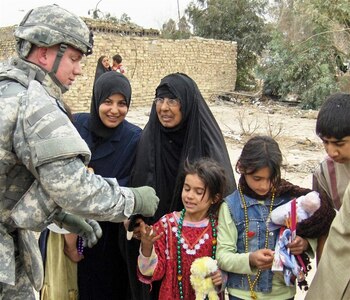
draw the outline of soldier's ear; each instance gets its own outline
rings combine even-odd
[[[52,47],[47,48],[45,47],[38,47],[37,50],[36,56],[39,66],[40,66],[44,69],[49,72],[51,71],[55,61],[57,55],[58,49],[57,45]]]
[[[35,51],[35,57],[37,60],[40,66],[44,67],[46,70],[45,66],[46,67],[48,63],[48,48],[42,47],[37,47]]]

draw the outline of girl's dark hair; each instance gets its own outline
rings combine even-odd
[[[273,186],[276,187],[280,182],[281,178],[281,174],[282,154],[279,147],[278,143],[272,138],[268,136],[255,136],[249,140],[244,146],[235,168],[237,173],[244,174],[252,174],[264,167],[268,167],[271,171],[271,175],[270,179]]]
[[[219,199],[211,205],[209,209],[208,214],[212,213],[213,215],[217,215],[220,206],[223,201],[223,196],[226,192],[226,174],[224,169],[219,163],[212,159],[204,157],[197,160],[192,163],[185,159],[184,168],[184,177],[189,174],[196,174],[203,182],[206,190],[209,194],[209,198],[214,199]]]
[[[347,136],[350,136],[350,94],[344,93],[337,93],[328,97],[322,106],[318,114],[316,125],[316,133],[320,138],[324,137],[333,138],[340,140]]]

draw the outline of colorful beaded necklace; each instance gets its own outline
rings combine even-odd
[[[244,209],[245,227],[245,253],[249,253],[248,243],[249,223],[249,221],[247,209],[247,206],[240,184],[238,188],[239,190],[240,195],[243,205]],[[247,277],[249,285],[251,297],[253,299],[257,299],[257,296],[254,290],[254,286],[255,286],[260,276],[261,272],[260,268],[257,274],[255,277],[254,281],[252,282],[250,275],[247,274]],[[267,218],[267,220],[269,219],[273,206],[275,198],[275,192],[273,189],[269,210],[269,214]],[[268,243],[269,231],[266,227],[265,242],[265,246],[266,250],[268,247]]]
[[[181,245],[181,240],[183,223],[186,211],[185,209],[182,209],[178,225],[177,234],[177,275],[178,285],[179,289],[180,299],[184,299],[183,291],[182,274],[182,266]],[[212,215],[213,214],[209,214],[209,221],[211,225],[212,229],[212,233],[213,237],[212,242],[212,258],[215,259],[216,247],[217,239],[216,241],[217,234],[215,224],[215,220]]]

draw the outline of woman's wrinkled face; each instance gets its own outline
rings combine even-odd
[[[102,122],[106,127],[111,128],[115,128],[124,121],[128,111],[127,103],[123,95],[118,93],[119,94],[114,94],[109,97],[102,102],[99,107],[99,116]]]
[[[154,101],[156,106],[156,110],[159,121],[161,125],[167,128],[172,128],[176,126],[180,123],[182,119],[181,104],[179,99],[171,99],[166,97],[164,98],[156,98]]]

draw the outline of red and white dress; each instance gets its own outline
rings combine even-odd
[[[180,299],[178,279],[177,278],[177,243],[178,241],[177,234],[179,218],[177,213],[173,212],[162,217],[158,222],[153,225],[153,230],[156,230],[158,234],[164,231],[164,235],[154,244],[155,253],[152,253],[151,257],[145,257],[140,253],[138,260],[138,272],[140,281],[151,284],[153,281],[162,280],[159,296],[159,299],[166,300],[174,300]],[[195,300],[195,293],[190,282],[190,268],[193,261],[197,258],[205,256],[212,256],[213,238],[212,226],[207,218],[199,222],[195,222],[183,221],[181,237],[181,259],[182,275],[183,295],[185,300]]]

